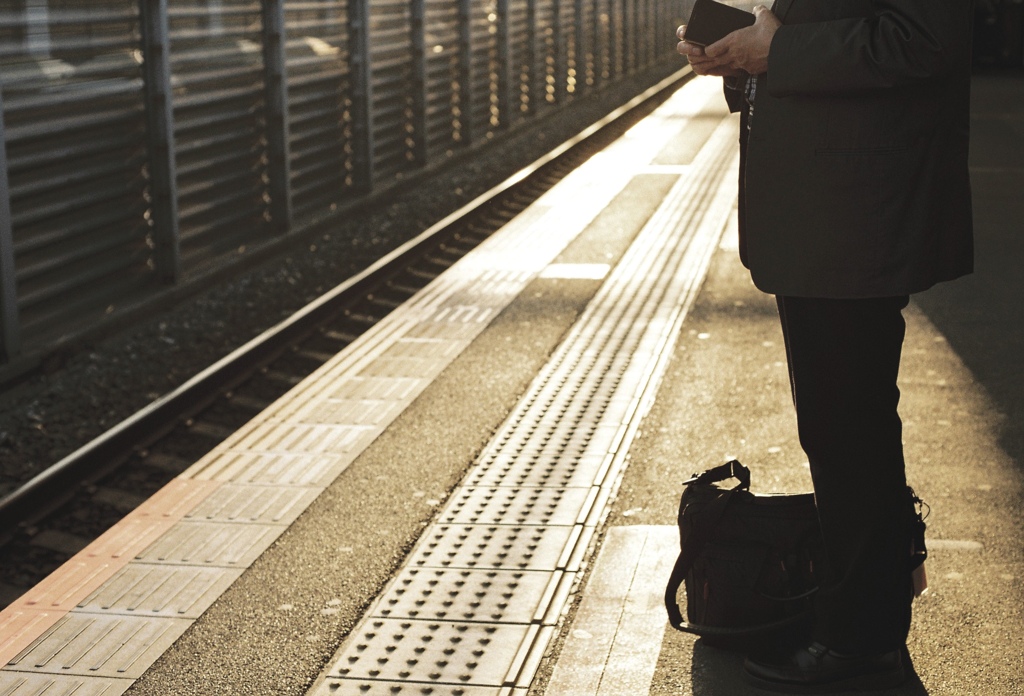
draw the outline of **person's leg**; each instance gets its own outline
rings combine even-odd
[[[908,297],[848,300],[778,297],[801,443],[808,457],[830,571],[815,600],[815,638],[834,651],[861,655],[883,653],[903,646],[909,629],[912,586],[909,567],[910,523],[913,507],[907,492],[902,447],[902,426],[897,411],[899,392],[896,384],[905,325],[901,312],[908,302]]]

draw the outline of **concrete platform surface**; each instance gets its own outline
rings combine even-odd
[[[11,641],[0,614],[0,694],[204,695],[405,694],[468,696],[746,696],[759,693],[741,681],[741,655],[717,650],[667,627],[661,594],[676,550],[675,514],[682,480],[733,455],[751,467],[756,491],[809,491],[808,469],[798,443],[774,299],[755,290],[737,257],[735,230],[736,117],[726,114],[717,79],[691,80],[649,118],[531,207],[493,240],[455,267],[449,289],[424,293],[420,309],[377,333],[382,348],[364,357],[339,356],[267,416],[232,440],[240,451],[257,448],[293,480],[320,477],[257,552],[215,582],[201,609],[172,616],[138,616],[133,575],[115,587],[127,601],[63,597],[60,638]],[[975,77],[972,125],[972,171],[976,202],[977,273],[914,297],[906,312],[908,331],[900,377],[908,472],[912,486],[929,504],[929,593],[917,601],[909,648],[916,677],[888,696],[1024,696],[1024,272],[1024,73],[993,73]],[[380,379],[411,394],[377,431],[350,427],[365,436],[336,471],[318,474],[339,448],[303,437],[263,435],[300,426],[340,432],[352,414],[369,419],[367,382]],[[185,483],[198,499],[213,478],[234,476],[227,448]],[[140,537],[127,570],[151,570],[174,555]],[[175,556],[181,572],[201,576],[217,565]],[[436,371],[427,378],[409,356],[429,348]],[[146,630],[155,634],[152,655],[125,646]],[[72,642],[87,631],[99,636],[89,655]],[[36,606],[18,620],[59,620]],[[274,491],[301,487],[276,480],[255,482]],[[97,672],[117,652],[124,666]],[[202,519],[172,523],[204,531]],[[188,502],[169,489],[174,506]]]
[[[915,296],[905,313],[908,327],[900,380],[910,485],[932,506],[927,523],[929,592],[916,601],[909,648],[916,676],[905,687],[885,694],[948,696],[1012,696],[1024,694],[1024,276],[1024,77],[1021,73],[977,74],[973,83],[971,168],[975,203],[977,273]],[[754,491],[792,492],[811,490],[806,459],[799,446],[788,388],[784,346],[773,298],[756,291],[738,260],[734,232],[726,232],[696,304],[687,319],[656,402],[632,448],[630,463],[610,518],[609,544],[641,535],[648,546],[672,540],[681,481],[734,455],[751,467]],[[670,568],[637,552],[613,556],[607,546],[599,554],[575,616],[563,635],[561,659],[552,657],[542,670],[542,680],[550,679],[549,696],[650,694],[654,696],[737,696],[766,693],[746,686],[741,677],[742,656],[710,647],[670,628],[652,638],[659,646],[640,658],[633,644],[627,667],[625,645],[639,636],[634,616],[642,604],[651,614],[663,611],[653,591],[664,583],[636,580],[645,573],[667,577]],[[592,599],[608,594],[606,576],[614,569],[623,580],[616,609]],[[588,679],[595,671],[608,679]]]

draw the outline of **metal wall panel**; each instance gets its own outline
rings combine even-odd
[[[413,83],[412,38],[410,30],[411,13],[409,0],[371,0],[370,5],[370,40],[372,80],[373,142],[374,180],[393,179],[396,174],[412,168],[414,164]]]
[[[267,183],[261,10],[259,2],[248,0],[169,0],[169,19],[181,253],[184,266],[195,265],[245,247],[267,231],[269,193]]]
[[[17,302],[23,336],[47,326],[57,329],[87,305],[107,305],[146,282],[152,258],[146,214],[145,127],[143,88],[139,50],[139,20],[137,3],[124,0],[101,0],[45,3],[17,0],[0,11],[0,81],[2,85]]]
[[[613,4],[612,0],[596,0],[597,26],[597,45],[595,51],[595,73],[598,86],[602,86],[611,80],[614,74],[612,45],[614,40],[612,21],[612,10]]]
[[[448,0],[426,0],[424,25],[426,60],[426,137],[428,162],[451,154],[463,141],[461,105],[461,92],[468,87],[461,84],[460,59],[460,32],[458,3]]]
[[[509,0],[508,24],[509,50],[510,101],[507,122],[513,124],[527,117],[531,110],[531,105],[536,96],[531,90],[534,85],[533,75],[534,63],[534,20],[530,8],[531,0]]]
[[[558,16],[556,10],[558,0],[534,0],[537,34],[534,67],[534,85],[540,98],[536,100],[539,107],[555,104],[558,100],[557,89],[558,58],[560,51],[559,35],[556,31],[556,21]]]
[[[576,0],[576,10],[577,16],[575,21],[576,33],[576,72],[575,76],[577,93],[585,93],[596,85],[597,19],[596,0]]]
[[[22,342],[35,350],[58,333],[72,331],[71,318],[86,325],[117,309],[124,298],[141,301],[162,287],[239,258],[240,251],[322,220],[375,187],[433,164],[512,125],[626,76],[656,60],[674,58],[667,17],[681,23],[693,0],[676,7],[665,0],[8,0],[0,8],[0,122],[8,182],[0,217],[0,270],[14,265],[0,280],[0,365],[15,358]]]
[[[559,44],[560,48],[556,83],[557,93],[563,101],[574,96],[577,90],[577,49],[576,0],[561,0],[557,5],[558,16],[556,22],[556,32],[559,37]]]
[[[470,88],[472,92],[472,106],[469,117],[474,139],[484,139],[494,132],[501,124],[501,115],[499,111],[499,60],[497,0],[483,0],[473,4],[470,20],[472,63]]]
[[[338,0],[286,0],[285,10],[291,157],[291,177],[294,212],[299,220],[329,215],[349,196],[355,182],[353,177],[350,54],[348,42],[348,4]]]

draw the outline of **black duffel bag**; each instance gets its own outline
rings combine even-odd
[[[672,627],[699,635],[710,645],[743,648],[800,624],[809,617],[811,599],[823,570],[824,554],[813,494],[777,495],[756,495],[750,492],[750,471],[735,459],[687,480],[681,498],[678,519],[682,547],[666,589],[665,602]],[[686,619],[682,616],[677,597],[679,587],[685,583]],[[739,484],[727,489],[713,484],[736,478]]]

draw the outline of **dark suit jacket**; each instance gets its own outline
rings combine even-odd
[[[741,131],[740,229],[741,256],[758,288],[773,294],[842,298],[905,295],[970,272],[973,266],[971,201],[968,172],[971,0],[779,0],[775,12],[783,21],[772,42],[767,74],[760,76],[750,132],[744,108]],[[741,109],[742,94],[725,90],[734,110]]]

